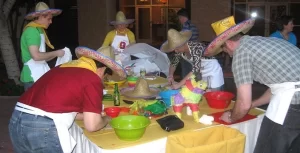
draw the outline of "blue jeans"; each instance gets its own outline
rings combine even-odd
[[[9,132],[10,136],[13,146],[14,152],[19,153],[61,153],[63,152],[60,144],[57,132],[56,127],[52,119],[45,117],[24,113],[14,109],[9,125]]]
[[[300,109],[296,108],[291,105],[286,116],[285,120],[283,125],[278,124],[266,117],[264,117],[260,130],[256,145],[254,152],[255,153],[287,153],[293,142],[297,137],[300,133]],[[295,105],[293,106],[299,107],[299,105]]]
[[[26,91],[35,83],[33,82],[26,82],[22,83],[24,84],[24,91]]]

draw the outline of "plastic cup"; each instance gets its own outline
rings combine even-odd
[[[130,76],[128,77],[127,78],[127,82],[129,87],[135,87],[136,83],[138,79],[139,78],[134,76]]]

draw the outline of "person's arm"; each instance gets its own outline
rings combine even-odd
[[[76,118],[74,119],[79,120],[83,120],[83,113],[77,113]]]
[[[115,36],[115,30],[113,30],[109,32],[106,36],[102,45],[102,47],[105,47],[110,46]]]
[[[251,108],[253,108],[267,104],[270,102],[272,93],[271,94],[271,89],[269,88],[261,97],[253,101],[252,104]]]
[[[179,64],[179,63],[181,56],[179,53],[175,53],[173,57],[172,58],[171,63],[170,61],[169,71],[168,80],[170,84],[173,84],[174,82],[174,76],[173,76],[178,64]]]
[[[89,112],[83,112],[83,116],[84,126],[86,130],[90,132],[94,132],[99,130],[103,128],[108,124],[111,119],[109,116],[101,116],[100,114]]]
[[[44,60],[48,61],[56,57],[60,57],[64,55],[64,51],[63,50],[59,50],[48,52],[40,52],[39,50],[39,46],[29,46],[29,51],[33,60],[37,61],[41,61]]]
[[[174,73],[176,69],[176,66],[175,66],[171,64],[170,63],[169,69],[169,73],[168,78],[173,78]]]
[[[248,113],[251,108],[251,98],[252,94],[251,90],[252,88],[252,84],[242,84],[244,85],[240,85],[237,89],[237,99],[232,110],[231,110],[224,112],[222,116],[221,115],[221,120],[226,121],[224,122],[230,123],[234,122],[242,118]]]
[[[39,51],[39,47],[41,44],[41,37],[38,29],[37,28],[29,27],[22,33],[23,37],[25,37],[20,40],[23,42],[20,42],[25,44],[26,43],[30,54],[31,54],[31,58],[36,61],[49,60],[50,60],[58,56],[60,56],[59,57],[64,55],[64,51],[62,50],[58,50],[50,52],[41,52]],[[26,42],[24,43],[23,41],[25,41]]]
[[[253,73],[253,59],[252,57],[253,55],[251,50],[241,49],[235,51],[237,52],[234,56],[232,64],[232,71],[234,76],[234,80],[237,88],[237,99],[232,110],[233,111],[228,111],[224,113],[221,117],[222,120],[229,123],[234,122],[242,118],[247,114],[251,107],[252,103],[252,95]]]
[[[236,121],[242,118],[247,114],[251,107],[252,101],[252,84],[242,84],[244,85],[240,85],[237,89],[237,99],[232,110],[230,118],[232,123],[233,122]]]
[[[187,74],[180,82],[176,84],[172,84],[172,89],[178,89],[182,87],[184,85],[185,85],[186,82],[189,78],[190,80],[190,77],[194,74],[191,72]]]

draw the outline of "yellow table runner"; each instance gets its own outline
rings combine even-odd
[[[204,125],[200,123],[195,123],[192,116],[186,115],[185,111],[182,112],[183,116],[182,119],[184,122],[184,128],[176,131],[167,132],[162,129],[156,121],[157,118],[152,118],[151,123],[147,128],[145,133],[142,138],[136,141],[124,141],[119,139],[115,133],[113,129],[105,129],[95,132],[89,132],[85,130],[82,121],[75,121],[83,129],[84,133],[88,139],[98,146],[104,149],[116,149],[128,147],[137,145],[149,142],[160,139],[166,137],[171,134],[177,133],[190,130],[194,130],[214,126],[219,124],[214,122],[214,125]],[[210,108],[206,102],[204,97],[202,101],[199,105],[200,107],[200,111],[199,118],[204,114],[212,114],[212,113],[224,111],[223,109],[214,109]],[[159,77],[155,80],[148,80],[148,84],[165,84],[167,80]],[[255,115],[263,114],[264,112],[258,109],[252,109],[248,114]],[[104,107],[108,107],[113,105],[113,101],[103,101]],[[122,101],[123,97],[121,95],[121,106],[129,107],[130,106]],[[168,111],[169,115],[174,113],[171,107]],[[233,102],[231,104],[227,109],[233,108]],[[108,88],[109,92],[113,91]],[[122,113],[119,115],[123,115],[126,113]]]

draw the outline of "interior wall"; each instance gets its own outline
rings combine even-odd
[[[78,29],[79,45],[84,46],[86,46],[94,49],[98,49],[102,44],[106,35],[113,27],[109,25],[110,21],[115,19],[116,9],[116,0],[77,0],[78,6]]]
[[[211,26],[212,23],[227,17],[231,15],[231,0],[191,0],[191,17],[192,23],[193,23],[198,27],[199,31],[199,36],[201,41],[212,41],[216,36]]]

